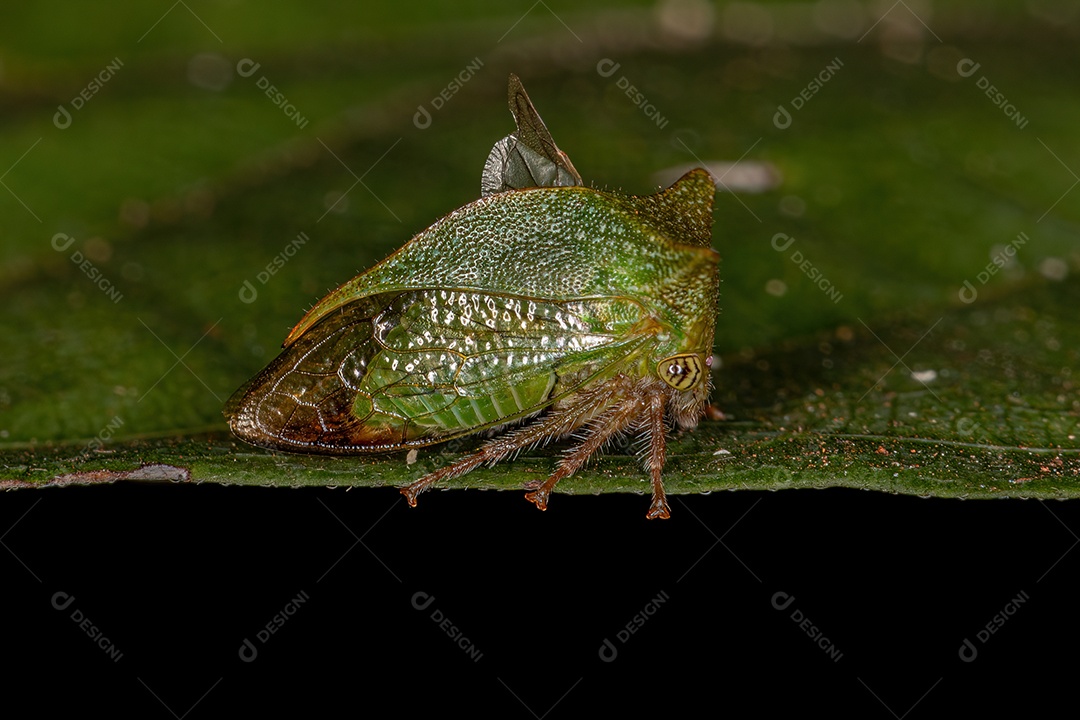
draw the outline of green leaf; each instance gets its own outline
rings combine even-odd
[[[733,419],[705,423],[670,446],[666,480],[669,493],[707,492],[722,489],[820,488],[836,485],[903,493],[958,497],[1080,497],[1080,420],[1070,378],[1080,344],[1076,325],[1058,315],[1058,309],[1080,302],[1080,283],[1070,282],[1029,287],[1023,303],[1009,298],[983,307],[953,308],[937,319],[913,318],[876,328],[843,326],[834,332],[727,359],[717,376],[723,406]],[[219,432],[185,437],[7,451],[2,456],[9,487],[133,480],[209,481],[235,484],[400,486],[454,458],[445,451],[423,451],[413,466],[402,452],[385,458],[329,458],[276,453],[249,448]],[[628,442],[559,487],[568,493],[641,492],[647,489]],[[448,484],[453,487],[519,489],[524,479],[545,476],[554,465],[556,451],[549,449],[494,468],[481,469]]]
[[[1080,404],[1072,375],[1080,345],[1077,242],[1080,101],[1059,43],[983,44],[954,31],[947,46],[926,34],[904,54],[877,35],[797,49],[753,51],[715,42],[681,53],[625,47],[613,75],[596,72],[603,45],[586,33],[580,69],[554,71],[538,42],[465,71],[489,25],[465,15],[453,40],[427,46],[384,74],[357,72],[408,41],[343,39],[341,51],[313,60],[303,41],[244,26],[260,69],[247,78],[231,71],[240,57],[227,57],[231,82],[218,91],[190,83],[186,38],[205,29],[165,26],[153,53],[137,49],[62,130],[51,122],[59,99],[74,97],[116,52],[102,54],[84,33],[61,68],[18,44],[6,91],[19,110],[5,132],[5,242],[0,251],[0,480],[5,488],[125,480],[288,485],[401,485],[455,458],[477,443],[422,451],[412,466],[403,454],[355,459],[308,457],[255,450],[229,437],[219,410],[230,393],[268,361],[305,308],[447,212],[475,198],[485,153],[507,131],[504,80],[514,70],[587,182],[644,194],[664,167],[721,160],[771,163],[781,184],[756,194],[718,196],[714,242],[724,259],[714,399],[733,419],[707,423],[671,443],[665,480],[671,494],[742,488],[851,487],[938,496],[1075,497],[1078,493]],[[564,493],[648,491],[631,446],[624,444],[558,487]],[[466,476],[450,486],[512,489],[551,472],[559,446]],[[265,76],[309,123],[301,129],[257,84]],[[1037,31],[1035,20],[1001,10],[997,21],[1018,39]],[[558,38],[563,26],[525,23],[520,38]],[[437,110],[431,101],[456,78],[469,76]],[[412,119],[421,103],[431,111],[431,125],[420,129]],[[242,27],[223,16],[210,23],[220,33]],[[967,78],[956,70],[965,57],[981,66]],[[780,105],[790,114],[790,126],[773,123]],[[22,17],[28,35],[45,20]],[[413,36],[435,35],[440,18]],[[1008,101],[987,95],[983,79]],[[946,37],[947,17],[933,27]],[[54,89],[44,99],[35,82]]]

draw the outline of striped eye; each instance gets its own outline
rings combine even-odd
[[[660,362],[657,367],[658,374],[667,384],[678,390],[690,390],[697,385],[702,375],[703,366],[701,357],[696,354],[684,354],[670,357]]]

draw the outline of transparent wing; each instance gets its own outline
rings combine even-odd
[[[307,331],[229,402],[226,412],[235,431],[250,442],[271,447],[335,453],[355,453],[429,444],[534,414],[595,376],[634,355],[648,338],[634,331],[644,316],[641,306],[626,298],[598,298],[556,302],[470,291],[433,289],[375,296],[348,304]]]
[[[497,142],[486,160],[482,176],[481,192],[484,196],[509,190],[534,187],[577,186],[584,183],[566,154],[558,148],[516,75],[511,74],[509,80],[509,105],[517,127],[516,131]]]

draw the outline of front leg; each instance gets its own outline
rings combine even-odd
[[[661,391],[653,390],[648,400],[648,415],[646,419],[646,430],[649,441],[645,462],[646,469],[650,476],[652,484],[652,498],[649,510],[646,515],[646,519],[670,519],[670,513],[662,478],[662,472],[666,459],[666,447],[665,398]]]

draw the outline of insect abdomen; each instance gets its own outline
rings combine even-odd
[[[452,435],[503,422],[514,417],[529,414],[546,403],[556,382],[555,372],[539,370],[534,374],[517,382],[485,392],[454,393],[453,389],[432,393],[404,386],[379,393],[373,405],[384,414],[398,416],[412,427],[407,435],[419,437],[435,437]]]

